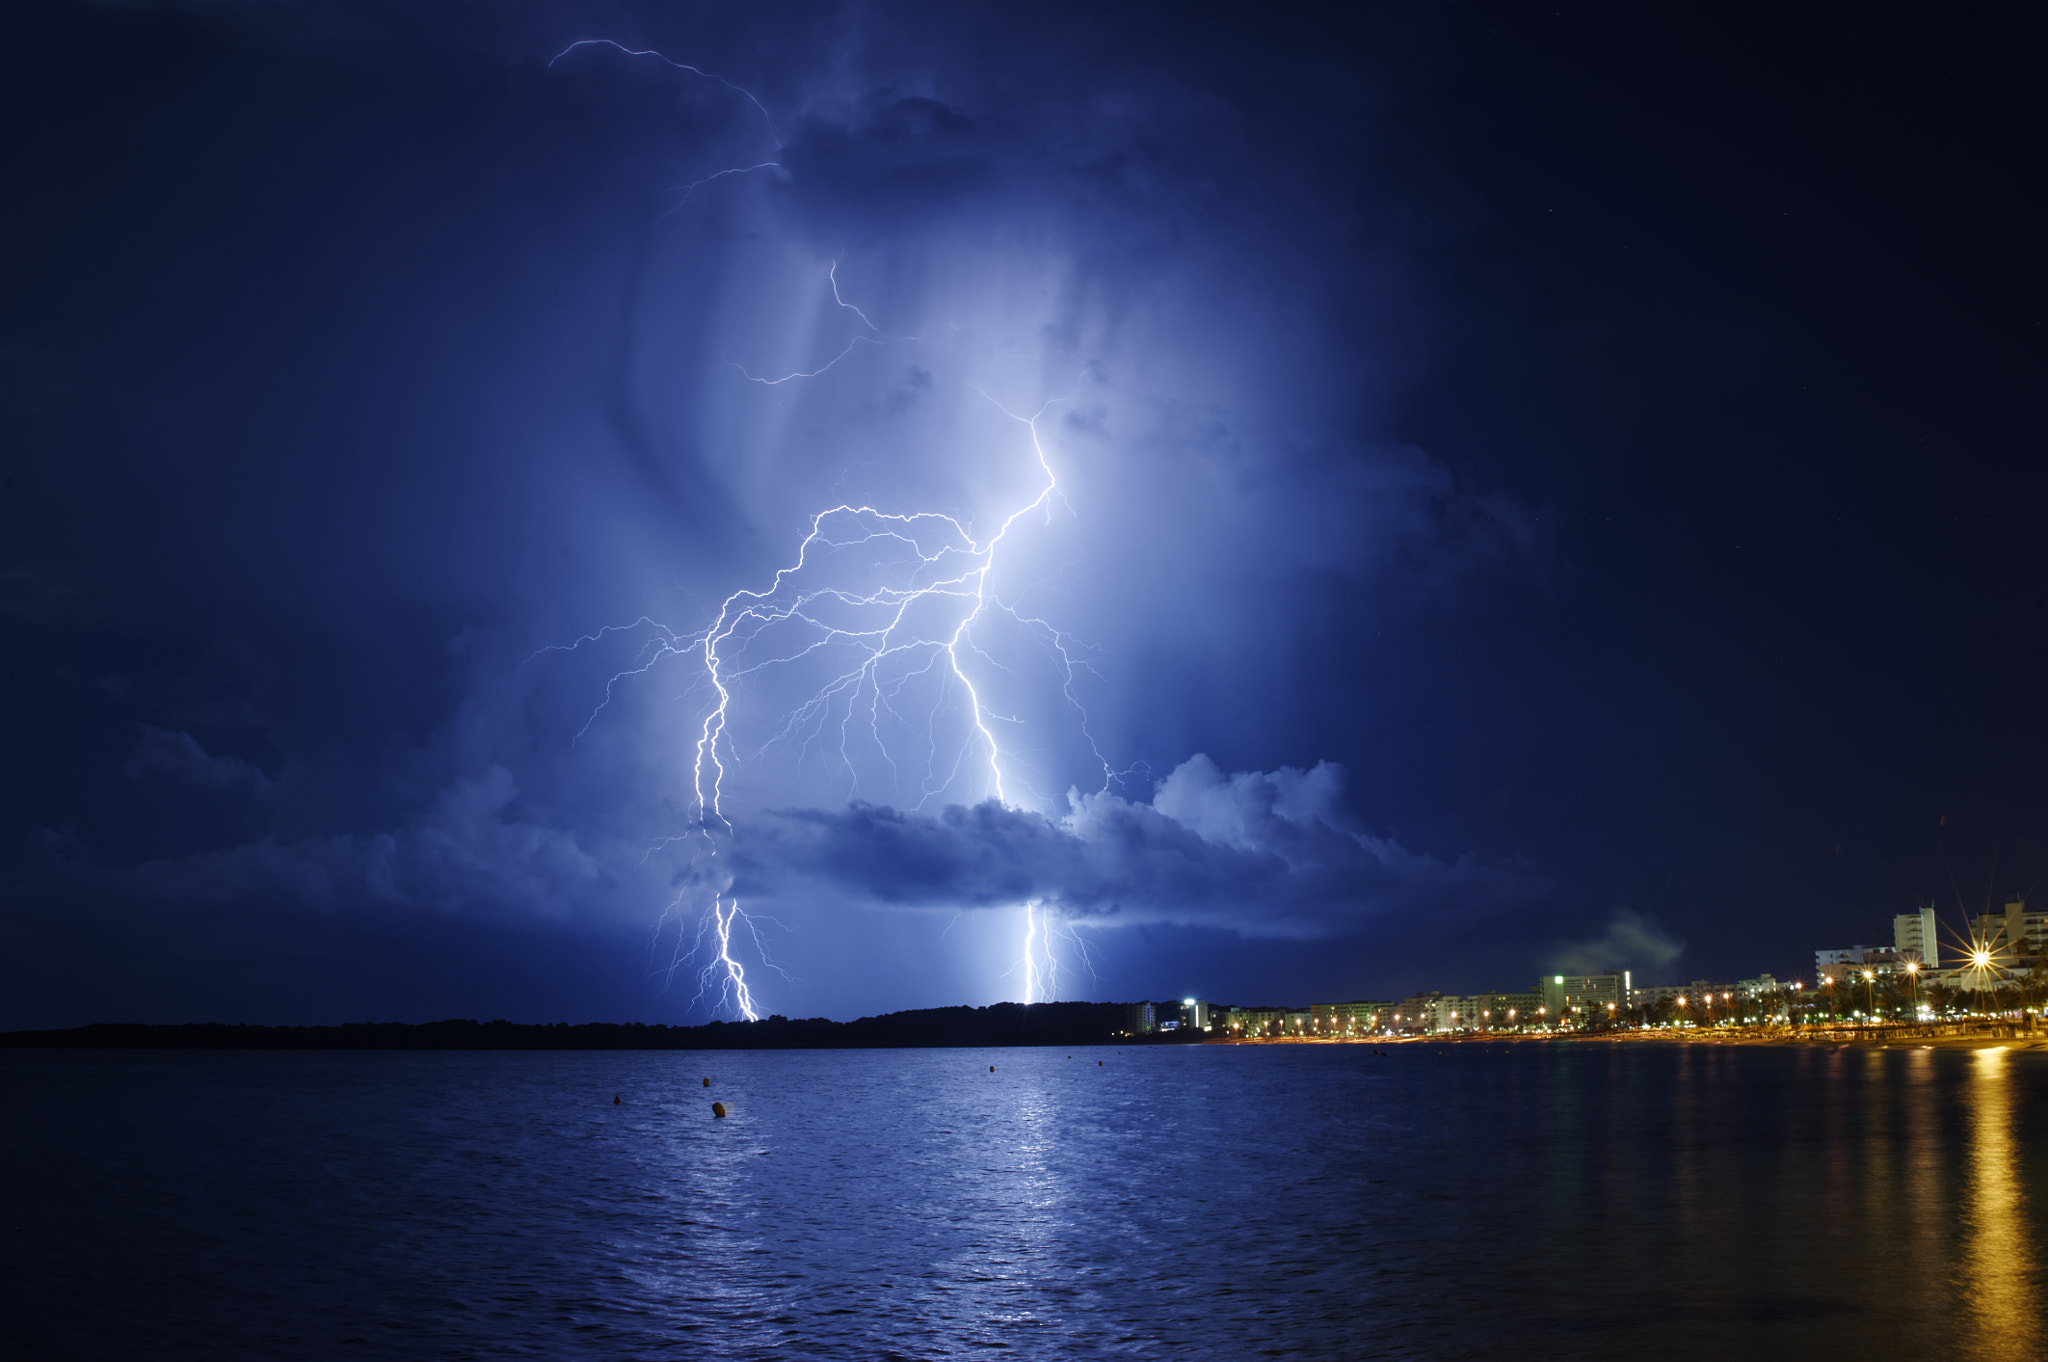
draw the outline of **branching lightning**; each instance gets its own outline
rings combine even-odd
[[[997,730],[1016,720],[991,711],[971,673],[968,658],[988,656],[976,645],[975,626],[998,614],[1037,634],[1057,663],[1068,700],[1081,710],[1072,683],[1082,666],[1068,635],[998,596],[990,582],[1001,550],[1020,520],[1037,512],[1049,516],[1060,491],[1037,426],[1054,399],[1029,417],[996,407],[1025,428],[1040,481],[1035,492],[982,540],[957,518],[938,512],[897,513],[843,503],[814,515],[793,563],[779,570],[765,589],[737,591],[727,598],[697,644],[714,699],[696,743],[692,780],[701,809],[721,822],[726,761],[739,759],[727,740],[735,684],[772,667],[835,655],[846,659],[778,730],[777,741],[814,739],[829,716],[839,714],[840,754],[845,757],[853,723],[865,706],[870,737],[893,768],[879,724],[908,677],[939,675],[957,691],[986,769],[985,796],[1006,802],[1005,755]],[[807,584],[807,575],[836,550],[867,548],[877,554],[885,581],[865,588]],[[942,779],[929,763],[921,784],[919,807],[952,784],[968,755],[963,748]],[[1092,752],[1108,783],[1115,775],[1080,713]],[[764,658],[748,656],[757,641],[770,650]]]
[[[667,971],[672,977],[688,959],[699,961],[699,994],[751,1021],[761,1015],[735,944],[742,939],[772,969],[758,929],[717,864],[734,831],[725,811],[727,778],[738,765],[771,747],[786,746],[807,754],[835,749],[852,798],[861,793],[854,748],[879,759],[898,782],[910,771],[919,808],[949,792],[980,785],[980,797],[1009,803],[1020,776],[1000,736],[1024,721],[992,710],[976,675],[1003,668],[976,632],[1001,619],[1040,644],[1107,786],[1121,775],[1105,760],[1076,689],[1076,676],[1090,666],[1072,637],[998,593],[997,566],[1019,523],[1066,503],[1038,425],[1059,397],[1023,416],[973,387],[1026,435],[1034,475],[1019,502],[986,535],[956,516],[936,511],[890,511],[845,502],[814,514],[793,558],[762,588],[733,591],[703,630],[683,634],[648,618],[602,629],[563,648],[571,651],[619,632],[648,631],[634,662],[612,677],[584,729],[605,709],[621,679],[646,673],[667,658],[691,658],[709,700],[694,743],[691,780],[696,810],[694,874],[657,925],[657,934],[694,916],[696,931],[681,930]],[[733,722],[740,692],[774,672],[822,668],[823,678],[811,694],[786,712],[754,753],[737,749]],[[1041,901],[1024,905],[1024,1001],[1057,996],[1056,934],[1071,942],[1092,974],[1085,943]],[[826,273],[833,301],[865,328],[817,370],[766,378],[733,364],[748,381],[770,387],[820,376],[863,345],[885,344],[876,322],[842,293],[836,258]],[[606,39],[582,39],[557,54],[550,67],[586,46],[604,46],[631,57],[648,57],[736,92],[757,109],[779,155],[782,146],[767,108],[753,93],[710,71]],[[714,180],[781,166],[778,159],[718,170],[684,187],[683,200]],[[939,734],[948,716],[957,716],[960,741],[943,755]]]

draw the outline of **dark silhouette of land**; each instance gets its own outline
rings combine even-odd
[[[0,1048],[137,1049],[395,1050],[683,1050],[1043,1046],[1156,1043],[1199,1040],[1200,1032],[1128,1036],[1129,1005],[1118,1003],[1054,1002],[1035,1004],[1001,1003],[979,1008],[963,1006],[898,1012],[841,1023],[822,1018],[792,1020],[777,1016],[751,1022],[713,1022],[695,1026],[648,1025],[640,1023],[530,1024],[456,1019],[429,1023],[355,1023],[332,1026],[262,1026],[204,1023],[173,1025],[103,1023],[62,1030],[0,1032]]]

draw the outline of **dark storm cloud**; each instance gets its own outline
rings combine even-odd
[[[1004,393],[1072,398],[1054,434],[1075,476],[1077,536],[1046,553],[1066,615],[1112,679],[1094,712],[1119,764],[1164,770],[1205,749],[1238,766],[1298,760],[1303,768],[1233,776],[1189,761],[1145,800],[1086,795],[1057,817],[986,805],[913,815],[857,804],[829,779],[736,809],[747,893],[761,887],[831,912],[1041,902],[1097,922],[1206,923],[1270,936],[1322,936],[1401,912],[1493,911],[1531,890],[1446,841],[1360,834],[1347,819],[1314,713],[1334,674],[1291,642],[1334,618],[1328,592],[1400,574],[1402,600],[1449,599],[1477,577],[1539,572],[1549,544],[1527,509],[1362,421],[1409,353],[1373,341],[1407,316],[1394,218],[1360,213],[1356,66],[1312,62],[1277,85],[1176,17],[1083,10],[995,16],[920,4],[550,11],[482,17],[440,6],[169,3],[106,7],[71,36],[65,154],[38,172],[54,211],[17,252],[41,261],[21,338],[0,337],[0,370],[39,506],[0,560],[0,611],[54,656],[30,705],[92,740],[53,744],[11,817],[24,902],[80,897],[153,915],[260,913],[265,905],[498,928],[536,921],[651,924],[703,870],[670,854],[695,817],[685,766],[700,683],[669,669],[588,720],[630,654],[521,659],[600,624],[643,615],[680,622],[783,561],[789,528],[840,495],[952,509],[988,491],[956,476],[989,432],[945,425],[979,354],[1017,355]],[[756,406],[734,363],[806,371],[866,339],[819,383],[792,382]],[[613,38],[721,74],[718,79],[595,43],[547,64],[579,38]],[[98,164],[140,207],[113,204],[62,165]],[[821,300],[829,263],[875,329]],[[792,911],[794,956],[827,925]],[[880,960],[860,965],[882,995],[902,981]],[[194,56],[161,61],[167,34]]]
[[[117,865],[100,863],[77,838],[45,830],[34,840],[38,853],[26,886],[42,894],[77,892],[111,902],[171,907],[283,904],[339,911],[406,909],[483,921],[634,919],[662,895],[665,863],[642,847],[629,850],[521,816],[514,777],[496,765],[475,778],[456,778],[405,824],[384,831],[260,839],[217,850]],[[146,744],[128,769],[136,779],[167,777],[216,788],[261,779],[243,764],[209,757],[181,734]]]
[[[238,758],[210,755],[189,733],[168,730],[144,724],[134,754],[122,770],[131,780],[142,781],[161,778],[204,788],[223,789],[244,786],[259,794],[271,790],[271,779],[257,767]]]
[[[922,815],[857,803],[842,810],[790,810],[742,829],[735,841],[746,867],[732,891],[779,898],[807,891],[880,907],[945,909],[998,908],[1039,901],[1068,916],[1100,923],[1161,922],[1222,926],[1247,935],[1314,936],[1354,931],[1397,911],[1475,919],[1534,902],[1546,889],[1537,879],[1462,859],[1448,863],[1349,828],[1342,802],[1343,772],[1335,766],[1226,774],[1198,755],[1160,782],[1149,804],[1106,793],[1072,796],[1070,814],[1054,818],[990,801]]]
[[[0,644],[2,884],[43,914],[66,892],[172,926],[203,910],[241,930],[275,906],[282,951],[319,915],[496,930],[536,920],[647,924],[710,872],[669,855],[698,814],[686,769],[705,687],[680,664],[633,676],[630,644],[533,659],[538,649],[646,615],[687,634],[726,593],[770,580],[814,511],[841,498],[985,514],[1012,452],[971,382],[1020,409],[1064,398],[1044,425],[1070,502],[1014,575],[1098,668],[1079,679],[1106,765],[1176,775],[1044,812],[875,794],[819,745],[734,769],[741,888],[780,898],[792,971],[846,1012],[890,1006],[920,979],[869,936],[922,931],[918,910],[1042,901],[1091,922],[1193,923],[1219,979],[1235,978],[1231,929],[1316,939],[1287,959],[1369,989],[1331,934],[1432,943],[1444,916],[1490,912],[1470,970],[1666,961],[1737,975],[1862,930],[1878,872],[1804,854],[1957,791],[2033,790],[2044,739],[2028,680],[2041,605],[2024,512],[2038,489],[1995,465],[2027,443],[2032,318],[2011,130],[1944,83],[1977,58],[1891,32],[1900,67],[1805,55],[1710,18],[1675,20],[1668,49],[1596,17],[1524,8],[1323,9],[924,4],[37,3],[2,12],[14,198],[0,233],[16,271],[0,335]],[[1013,800],[1046,809],[1096,755],[1056,734],[1058,693],[1018,720]],[[1734,902],[1774,905],[1762,936],[1715,932]],[[724,80],[594,44],[547,63],[585,37],[656,50]],[[845,353],[827,375],[762,390],[737,375],[811,371]],[[1935,129],[1918,151],[1855,128]],[[1609,916],[1614,903],[1655,903],[1664,924]],[[1157,982],[1138,967],[1104,987],[1144,995]],[[985,957],[944,981],[986,983]]]
[[[820,110],[809,113],[779,154],[792,202],[810,216],[844,229],[871,229],[921,218],[989,184],[994,174],[991,150],[967,113],[930,98],[884,91],[865,94],[835,118]]]

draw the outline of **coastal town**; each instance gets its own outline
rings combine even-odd
[[[1892,917],[1891,943],[1818,949],[1808,979],[1780,980],[1768,973],[1732,981],[1638,984],[1630,970],[1541,976],[1527,989],[1458,994],[1427,990],[1399,999],[1362,999],[1283,1008],[1230,1006],[1194,998],[1129,1005],[1125,1032],[1135,1037],[1195,1033],[1214,1040],[1361,1040],[1416,1036],[1700,1029],[1704,1028],[1937,1022],[1950,1017],[2034,1014],[2048,999],[2048,913],[2017,897],[1968,919],[1967,930],[1946,936],[1932,905]]]

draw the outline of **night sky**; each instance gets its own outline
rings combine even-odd
[[[0,14],[6,273],[0,340],[0,1028],[120,1020],[706,1019],[736,1012],[702,931],[737,901],[733,948],[760,1012],[835,1016],[1039,995],[1283,1003],[1526,985],[1540,969],[1627,966],[1649,981],[1809,973],[1814,948],[1888,939],[1890,915],[1931,897],[1948,917],[2048,875],[2048,610],[2037,35],[1944,7],[1412,5],[1333,14],[1279,5],[21,3]],[[771,590],[820,513],[842,504],[923,519],[919,545],[842,516],[796,580],[811,613],[730,639],[720,818],[699,810],[694,748],[715,698],[700,644],[731,592]],[[913,601],[904,650],[843,684],[877,591],[903,591],[952,523],[979,545],[1021,509],[987,563],[988,603],[962,634],[958,594]],[[1057,980],[1021,944],[1050,922]]]

